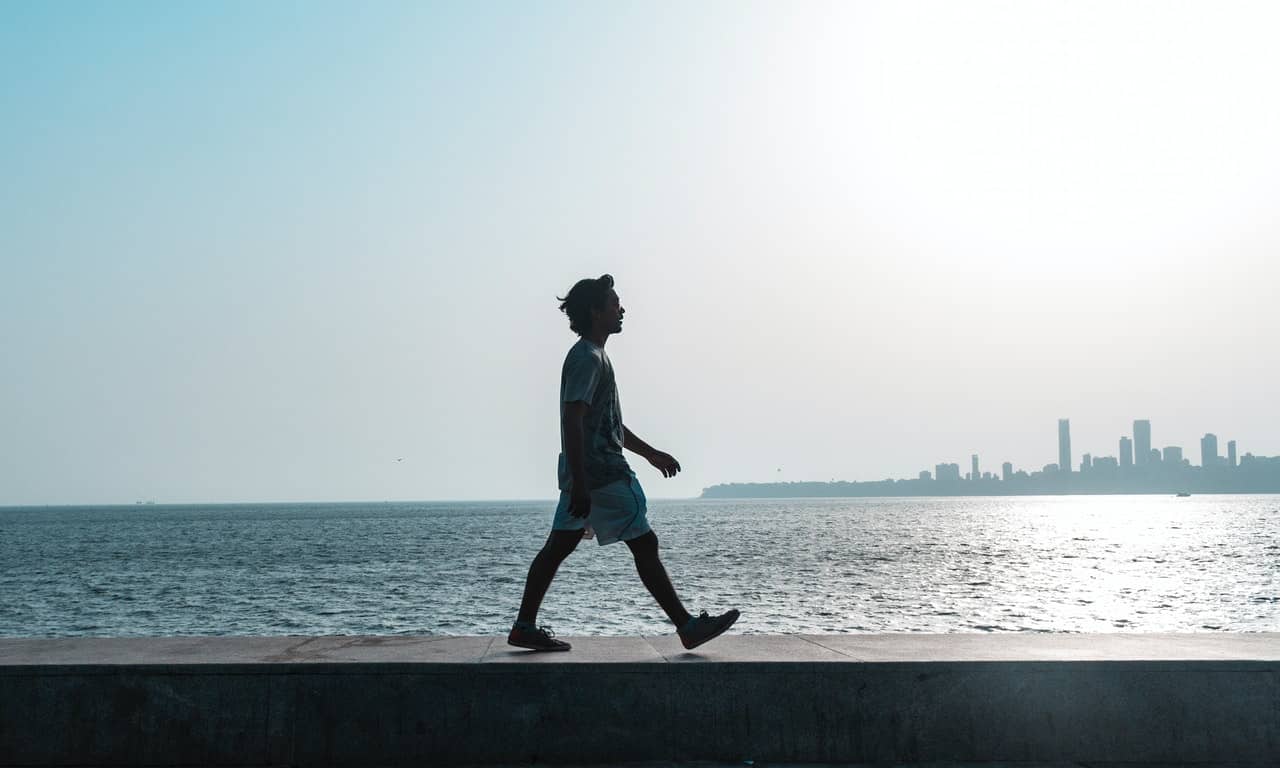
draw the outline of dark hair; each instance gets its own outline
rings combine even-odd
[[[574,284],[565,297],[556,297],[562,302],[558,308],[570,318],[570,329],[581,336],[591,330],[592,323],[591,310],[603,308],[614,285],[614,281],[611,275],[605,274],[596,279],[583,279]]]

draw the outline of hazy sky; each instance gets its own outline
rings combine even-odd
[[[0,18],[0,504],[293,500],[550,498],[555,496],[560,362],[574,338],[555,301],[577,278],[612,273],[629,316],[625,332],[609,341],[628,427],[680,459],[686,471],[668,481],[634,457],[650,497],[690,496],[717,482],[906,478],[941,461],[1036,468],[1057,460],[1057,418],[1071,418],[1075,453],[1112,454],[1135,418],[1151,418],[1154,446],[1179,445],[1198,464],[1198,439],[1208,430],[1256,454],[1279,455],[1280,142],[1280,10],[1272,3],[322,3],[6,3]]]

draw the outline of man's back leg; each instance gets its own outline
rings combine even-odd
[[[535,623],[541,603],[560,565],[576,548],[584,533],[584,529],[576,530],[552,530],[542,548],[533,560],[528,573],[525,588],[517,621],[528,623]]]
[[[530,566],[517,620],[508,639],[511,644],[543,650],[569,650],[569,644],[552,639],[549,634],[536,628],[536,619],[542,601],[560,565],[574,550],[584,535],[584,529],[571,530],[553,530]]]

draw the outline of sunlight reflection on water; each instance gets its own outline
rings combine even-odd
[[[740,631],[761,633],[1038,631],[1274,631],[1280,629],[1280,495],[1171,497],[1153,496],[651,501],[650,515],[672,578],[690,610],[741,608]],[[0,510],[0,635],[333,634],[493,634],[505,631],[516,612],[527,566],[546,535],[553,507],[551,501],[453,504],[356,504]],[[626,545],[601,547],[587,540],[562,567],[539,618],[562,634],[629,635],[670,631],[661,614],[638,580]]]

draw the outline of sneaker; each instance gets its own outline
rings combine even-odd
[[[717,637],[733,625],[740,615],[738,610],[733,609],[721,615],[710,617],[705,610],[699,616],[691,618],[684,626],[678,629],[678,634],[685,649],[692,649]]]
[[[510,631],[507,641],[509,645],[537,651],[568,651],[572,648],[570,643],[554,639],[554,633],[550,627],[536,627],[531,624],[517,622]]]

